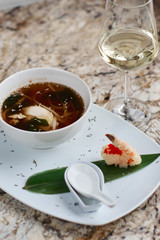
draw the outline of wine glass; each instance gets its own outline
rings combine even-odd
[[[135,99],[131,99],[128,97],[128,93],[130,82],[130,77],[129,72],[132,70],[136,70],[152,62],[156,58],[159,49],[158,44],[158,39],[156,27],[156,23],[154,13],[152,0],[107,0],[106,4],[104,20],[98,46],[102,59],[108,64],[120,70],[124,71],[124,99],[120,98],[114,99],[106,103],[106,108],[132,122],[136,122],[140,123],[148,121],[150,117],[150,114],[146,105],[146,104],[141,101]]]

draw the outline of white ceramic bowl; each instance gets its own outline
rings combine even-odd
[[[0,85],[0,111],[1,111],[4,100],[14,91],[24,86],[32,83],[48,81],[46,82],[53,82],[62,84],[70,87],[80,94],[83,99],[85,106],[85,111],[83,115],[77,121],[66,127],[56,130],[45,132],[33,132],[21,130],[10,125],[5,122],[2,117],[0,113],[0,125],[7,135],[9,135],[13,139],[29,146],[36,148],[51,148],[63,143],[71,138],[79,132],[83,127],[83,125],[86,120],[87,116],[91,103],[91,93],[88,87],[82,79],[75,75],[69,72],[63,70],[52,68],[32,68],[22,71],[18,72],[12,75],[3,81]]]

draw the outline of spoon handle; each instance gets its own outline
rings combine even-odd
[[[112,201],[114,200],[112,200],[102,192],[101,191],[97,191],[97,192],[94,197],[98,200],[104,203],[110,207],[112,207],[116,204]]]

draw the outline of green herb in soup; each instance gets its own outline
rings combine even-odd
[[[31,131],[39,132],[44,131],[48,131],[62,128],[71,124],[77,120],[83,115],[84,111],[84,103],[82,97],[76,92],[72,89],[61,84],[50,82],[45,82],[41,83],[37,83],[29,85],[19,89],[11,94],[4,102],[2,108],[2,117],[4,121],[11,125],[20,129]]]

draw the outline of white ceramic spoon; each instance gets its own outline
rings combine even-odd
[[[79,163],[72,165],[68,170],[67,177],[69,182],[75,190],[86,197],[93,198],[98,200],[106,204],[111,207],[112,207],[116,204],[100,190],[100,180],[98,175],[96,171],[90,166],[84,163]]]

